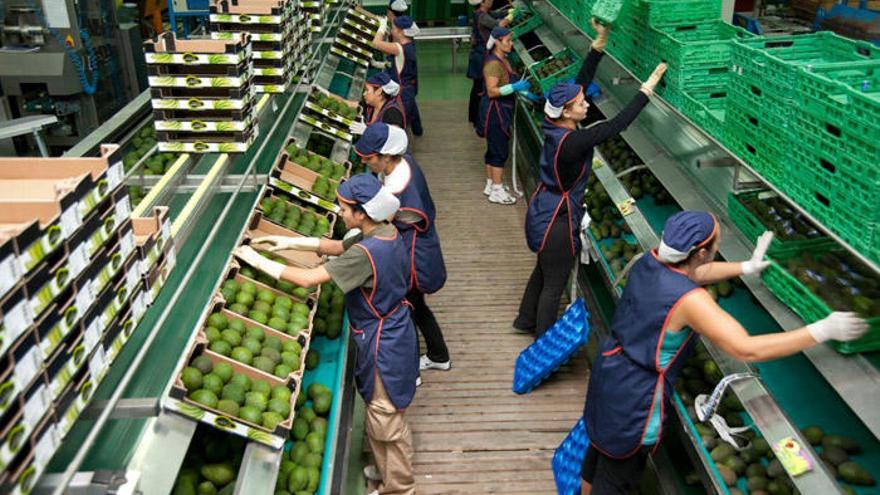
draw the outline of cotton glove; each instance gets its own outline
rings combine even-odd
[[[343,239],[344,240],[354,237],[360,234],[361,230],[357,228],[353,228],[351,229],[350,229],[344,234]]]
[[[314,252],[318,251],[320,244],[320,239],[315,237],[295,237],[275,235],[271,236],[266,236],[252,239],[251,243],[255,245],[265,245],[265,250],[272,252],[287,250],[307,251]]]
[[[818,342],[824,342],[830,340],[845,341],[851,341],[859,338],[866,333],[869,327],[867,322],[855,313],[849,312],[834,312],[825,318],[809,325],[806,327],[812,337]]]
[[[382,17],[382,21],[377,29],[376,33],[376,37],[383,38],[384,38],[388,28],[388,23],[387,18]]]
[[[239,246],[233,251],[233,255],[237,258],[251,266],[275,279],[280,279],[285,267],[285,265],[268,259],[262,256],[250,246]]]
[[[747,275],[759,274],[770,265],[770,261],[764,260],[767,251],[774,238],[774,233],[771,231],[765,231],[757,240],[755,249],[750,260],[741,263],[742,274]]]
[[[589,264],[593,261],[598,261],[598,256],[594,250],[587,233],[591,224],[592,220],[588,212],[585,211],[581,221],[579,234],[581,242],[580,262],[584,264]]]
[[[349,129],[350,134],[355,135],[362,135],[365,131],[367,126],[366,125],[362,118],[361,120],[354,121],[350,124]]]

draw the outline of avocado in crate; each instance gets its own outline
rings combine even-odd
[[[571,49],[567,48],[554,54],[550,57],[534,64],[529,67],[530,71],[541,91],[549,91],[556,83],[573,78],[579,69],[581,60]]]
[[[778,256],[762,276],[766,285],[781,301],[789,306],[808,323],[824,318],[833,311],[855,312],[869,321],[870,330],[860,339],[850,342],[830,342],[841,353],[867,352],[880,349],[880,279],[868,268],[847,252],[833,246],[817,247],[805,252]]]
[[[316,93],[313,98],[314,103],[324,109],[343,117],[347,119],[354,119],[357,115],[357,109],[349,106],[343,102],[336,99],[328,95],[322,95],[318,96]]]
[[[266,197],[259,203],[263,213],[270,221],[308,237],[320,237],[332,233],[332,225],[330,220],[327,216],[321,215],[307,208],[303,208],[276,197]]]
[[[289,156],[289,160],[303,167],[313,171],[323,176],[337,181],[344,176],[348,171],[346,166],[309,151],[301,147],[294,143],[290,143],[286,146],[286,150]]]

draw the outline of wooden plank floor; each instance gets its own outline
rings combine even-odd
[[[482,194],[484,183],[484,142],[476,137],[466,119],[466,101],[420,103],[426,134],[414,142],[414,156],[424,170],[438,210],[437,223],[449,276],[445,288],[427,299],[441,324],[454,367],[449,371],[427,371],[407,416],[414,431],[416,480],[419,495],[511,493],[555,494],[550,462],[553,452],[582,413],[587,371],[583,351],[549,381],[530,394],[519,397],[511,391],[514,363],[520,351],[531,343],[531,337],[510,331],[526,281],[536,261],[524,241],[523,222],[526,206],[522,198],[515,207],[490,204]]]

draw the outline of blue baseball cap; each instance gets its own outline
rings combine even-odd
[[[394,25],[402,29],[408,29],[410,28],[415,24],[411,17],[404,15],[396,17],[394,21]]]
[[[395,126],[390,126],[383,122],[377,122],[367,127],[363,134],[357,142],[355,148],[356,155],[363,157],[372,156],[377,154],[392,155],[404,155],[408,146],[408,140],[405,131]]]
[[[353,176],[339,185],[336,192],[339,201],[352,205],[360,205],[370,218],[376,221],[382,221],[390,219],[399,207],[399,199],[381,184],[377,178],[371,174],[363,173]]]
[[[547,94],[544,109],[546,115],[551,118],[558,118],[562,115],[563,107],[567,104],[575,100],[583,91],[583,87],[578,84],[565,82],[561,82],[553,86]]]
[[[679,262],[685,260],[695,250],[705,246],[716,237],[719,228],[719,224],[714,216],[708,212],[684,210],[669,217],[665,224],[660,245],[658,249],[658,255],[663,261],[672,262]]]

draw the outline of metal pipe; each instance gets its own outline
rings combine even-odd
[[[59,485],[53,490],[52,495],[63,495],[67,487],[81,465],[104,425],[110,417],[112,412],[147,353],[157,335],[159,330],[164,324],[176,302],[199,265],[206,251],[201,249],[189,267],[180,284],[141,347],[141,352],[136,355],[125,374],[117,385],[116,389],[85,439],[74,457],[63,472],[59,481]],[[235,190],[205,240],[204,245],[209,245],[213,240],[241,190],[247,181],[247,177],[256,166],[256,160],[252,160]],[[259,156],[270,141],[269,137],[275,132],[282,119],[276,119],[267,136],[254,156]],[[298,82],[280,113],[285,114],[294,99],[293,95],[299,88],[302,82]],[[310,62],[319,54],[316,50],[311,57]]]

